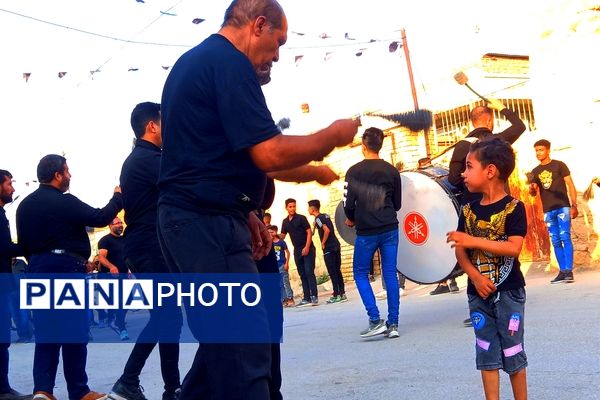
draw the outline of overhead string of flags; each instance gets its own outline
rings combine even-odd
[[[403,53],[398,51],[402,46],[400,35],[398,31],[390,32],[389,37],[381,38],[359,38],[348,32],[343,34],[335,35],[325,32],[302,32],[293,30],[289,33],[293,38],[281,50],[280,63],[293,63],[298,67],[309,58],[320,62],[326,62],[339,55],[353,55],[358,58],[369,52]],[[195,44],[167,43],[127,39],[60,24],[0,8],[0,12],[4,12],[41,23],[51,25],[59,29],[64,29],[75,33],[89,35],[114,41],[122,42],[124,46],[151,46],[180,48],[184,51],[195,46]],[[50,76],[54,76],[58,79],[62,79],[74,71],[69,70],[51,71],[42,71],[32,69],[23,71],[21,77],[25,83],[35,79],[38,72],[42,72],[45,80]],[[133,61],[128,67],[124,67],[124,72],[133,73],[146,70],[156,70],[160,68],[165,71],[169,71],[172,66],[172,61],[155,65],[139,65]],[[160,11],[158,18],[164,17],[173,18],[184,18],[176,13],[172,7],[165,11]],[[93,80],[95,75],[103,71],[103,65],[99,67],[92,67],[84,71],[88,78]],[[208,21],[204,18],[196,17],[188,20],[196,26]],[[145,3],[144,0],[135,0],[139,3]],[[78,76],[83,71],[77,71]]]

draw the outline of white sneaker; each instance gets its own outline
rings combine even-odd
[[[388,291],[384,290],[376,294],[375,295],[376,299],[383,300],[383,299],[387,299],[387,292]]]

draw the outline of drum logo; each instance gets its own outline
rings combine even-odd
[[[414,244],[419,246],[424,244],[427,240],[429,235],[429,228],[426,220],[420,213],[416,212],[409,212],[404,219],[403,227],[404,233],[410,243]]]

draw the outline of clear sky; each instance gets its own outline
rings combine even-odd
[[[147,0],[143,3],[132,0],[0,0],[0,89],[0,104],[3,131],[0,149],[0,168],[8,169],[15,175],[17,194],[23,197],[38,185],[25,186],[25,182],[35,180],[35,168],[41,156],[51,153],[66,154],[72,175],[71,192],[93,206],[102,206],[108,200],[118,179],[122,162],[131,149],[133,136],[129,123],[129,115],[134,105],[143,101],[160,101],[162,86],[168,72],[161,67],[172,65],[179,55],[218,29],[229,0]],[[289,41],[282,50],[280,62],[274,66],[273,80],[264,90],[275,121],[283,117],[292,118],[291,133],[298,134],[317,129],[334,120],[369,110],[408,111],[413,107],[402,49],[393,54],[388,52],[389,42],[400,39],[399,28],[406,28],[421,106],[427,109],[428,87],[433,82],[451,78],[456,70],[476,62],[485,52],[508,52],[527,55],[529,41],[540,21],[535,5],[549,2],[508,0],[498,4],[478,1],[316,0],[281,0],[289,21]],[[65,26],[116,38],[170,45],[166,46],[127,43],[50,25],[5,11],[17,13]],[[301,103],[310,103],[311,113],[305,116],[300,113]],[[24,71],[32,74],[27,84],[22,77]],[[195,18],[204,18],[204,22],[196,25],[191,22]],[[58,72],[68,72],[61,80],[57,76]],[[99,68],[99,72],[90,77],[90,72]],[[361,58],[354,55],[364,48]],[[320,34],[326,34],[332,38],[322,39]],[[296,55],[303,59],[296,64]]]

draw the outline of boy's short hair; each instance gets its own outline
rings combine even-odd
[[[546,147],[544,148],[550,149],[551,147],[551,142],[545,139],[540,139],[534,143],[534,147],[541,146]]]
[[[308,206],[313,208],[318,211],[320,210],[320,201],[317,199],[312,200],[308,201]]]
[[[274,225],[269,225],[265,228],[267,228],[267,230],[272,230],[276,232],[278,231],[278,226]]]
[[[366,146],[369,151],[378,153],[382,147],[384,138],[384,134],[382,130],[378,128],[374,127],[370,127],[365,130],[362,136],[362,143]]]
[[[266,212],[263,214],[263,217],[266,217],[271,218],[272,216],[270,213]]]
[[[495,165],[499,172],[499,180],[506,181],[515,168],[515,154],[510,144],[501,138],[497,137],[493,137],[488,139],[479,140],[471,144],[469,152],[473,154],[478,161],[485,167],[492,164]]]
[[[287,208],[288,204],[292,203],[296,203],[296,200],[292,198],[289,198],[285,200],[285,205]]]

